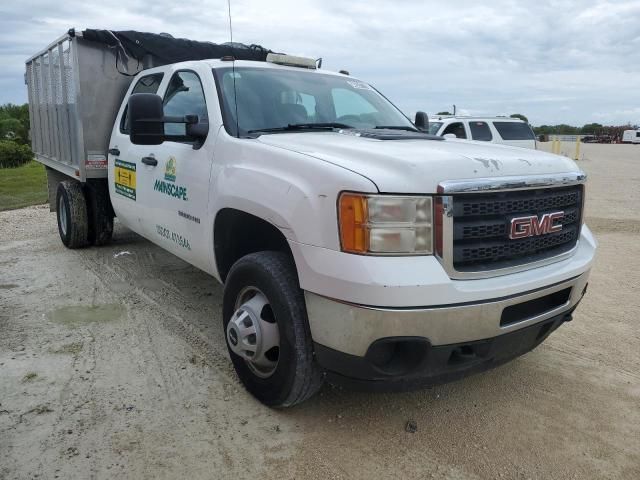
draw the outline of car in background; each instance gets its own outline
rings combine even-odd
[[[456,138],[474,140],[527,148],[536,149],[537,147],[535,134],[527,123],[519,119],[506,117],[478,117],[456,116],[436,116],[429,119],[429,133],[441,136],[455,136]]]

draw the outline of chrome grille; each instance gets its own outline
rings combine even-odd
[[[534,262],[569,251],[576,245],[580,230],[583,186],[579,185],[569,187],[499,192],[462,194],[453,196],[451,206],[452,220],[452,254],[453,268],[458,271],[489,271]],[[560,232],[514,240],[509,238],[510,223],[513,218],[534,215],[539,216],[559,210],[563,211],[565,215],[561,222],[563,227]]]

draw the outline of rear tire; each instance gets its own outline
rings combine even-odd
[[[89,222],[88,241],[95,246],[101,246],[106,245],[111,242],[113,231],[113,223],[114,215],[109,196],[108,185],[105,181],[94,181],[86,184],[85,189],[85,194],[87,202],[87,211]]]
[[[59,183],[56,196],[56,209],[59,234],[63,244],[70,249],[82,248],[89,245],[88,236],[88,224],[87,205],[82,186],[79,182],[71,180],[66,180]]]
[[[265,405],[276,407],[288,407],[303,402],[319,390],[323,381],[321,370],[315,361],[303,292],[300,288],[294,264],[289,256],[282,252],[268,251],[245,255],[233,265],[226,279],[223,302],[223,313],[225,337],[231,358],[238,376],[248,391]],[[253,297],[245,292],[251,292],[262,299],[256,304],[268,308],[267,321],[277,326],[277,356],[271,349],[269,358],[274,364],[269,368],[257,362],[262,340],[254,334],[247,337],[256,353],[252,361],[233,351],[238,349],[238,331],[230,333],[230,321],[239,322],[239,302],[245,302],[241,306],[248,305]],[[254,318],[256,324],[263,320]],[[234,349],[229,342],[234,342]]]

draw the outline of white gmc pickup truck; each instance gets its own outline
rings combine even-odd
[[[33,144],[38,159],[49,167],[50,204],[57,213],[61,240],[71,249],[110,241],[113,219],[224,283],[223,324],[231,360],[243,384],[259,400],[270,406],[291,406],[312,396],[325,380],[367,389],[403,390],[447,382],[500,365],[536,347],[571,316],[584,294],[597,243],[583,220],[585,174],[570,159],[533,150],[431,136],[423,113],[413,123],[366,81],[316,68],[315,61],[271,53],[258,60],[239,60],[240,54],[166,64],[141,70],[134,77],[122,75],[124,68],[136,67],[133,37],[136,32],[72,31],[27,61]],[[157,38],[165,52],[187,40]],[[151,51],[157,36],[140,34],[145,42]]]

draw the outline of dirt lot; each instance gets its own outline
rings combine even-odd
[[[221,288],[211,278],[133,234],[119,228],[112,246],[78,251],[65,250],[58,238],[54,215],[42,206],[0,213],[0,479],[17,478],[299,478],[370,478],[529,479],[640,478],[640,339],[638,313],[640,306],[640,145],[586,145],[579,165],[590,174],[586,220],[598,236],[600,248],[588,295],[572,321],[557,331],[537,350],[501,368],[453,384],[415,393],[380,395],[346,392],[327,387],[310,402],[286,411],[269,410],[252,399],[238,384],[226,352],[220,318]],[[417,421],[417,433],[404,431],[408,419]]]

